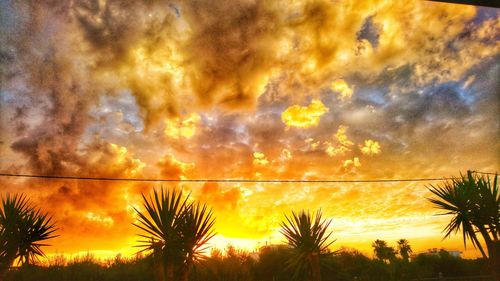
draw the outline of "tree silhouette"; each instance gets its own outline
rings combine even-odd
[[[498,188],[498,175],[495,176],[492,182],[489,176],[474,176],[472,172],[468,170],[467,175],[462,175],[458,178],[446,181],[443,184],[435,186],[431,184],[428,189],[435,197],[427,199],[437,208],[445,211],[442,215],[451,215],[453,216],[450,222],[445,228],[445,238],[462,230],[465,248],[467,240],[470,240],[473,246],[479,249],[484,258],[488,261],[492,272],[497,278],[500,277],[500,266],[499,262],[500,254],[499,234],[500,230],[500,196]],[[480,233],[486,246],[488,254],[484,249],[476,233]]]
[[[388,246],[386,241],[377,239],[372,244],[373,249],[374,247],[374,253],[376,258],[382,261],[387,262],[392,262],[395,258],[395,252],[394,248]]]
[[[320,262],[320,257],[329,254],[328,248],[334,241],[328,242],[332,232],[326,233],[332,219],[322,220],[321,210],[318,210],[315,215],[311,215],[308,211],[301,210],[298,214],[293,211],[291,216],[285,216],[285,220],[281,224],[281,233],[287,238],[288,244],[294,248],[294,254],[289,261],[289,267],[296,269],[293,278],[297,279],[305,275],[308,281],[321,281]]]
[[[182,191],[174,189],[165,191],[162,188],[160,191],[154,190],[153,195],[148,198],[143,194],[143,207],[146,209],[144,213],[136,209],[138,216],[138,223],[133,224],[147,234],[139,234],[139,236],[146,239],[138,241],[141,243],[138,247],[143,247],[142,251],[152,251],[155,263],[157,265],[156,272],[157,279],[164,281],[177,280],[188,280],[188,273],[192,264],[203,257],[204,245],[215,235],[213,228],[215,221],[211,210],[207,209],[207,207],[198,203],[188,203],[189,195],[184,198]]]
[[[28,264],[37,261],[39,256],[45,256],[41,248],[49,245],[40,242],[57,237],[53,234],[56,230],[55,225],[49,215],[33,207],[25,195],[16,195],[8,195],[2,199],[0,211],[0,274],[2,274],[17,260],[18,265]]]
[[[411,246],[409,244],[408,240],[404,239],[401,239],[397,241],[398,246],[398,251],[400,255],[405,262],[407,262],[409,261],[409,257],[412,252]]]

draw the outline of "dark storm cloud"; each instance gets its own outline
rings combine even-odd
[[[85,129],[89,119],[87,113],[89,106],[89,101],[92,97],[77,78],[71,75],[71,63],[65,58],[58,55],[49,53],[46,57],[41,58],[37,61],[33,61],[33,56],[30,62],[26,61],[26,67],[31,71],[27,73],[30,84],[29,94],[34,104],[42,104],[41,108],[45,113],[41,116],[40,125],[32,128],[25,134],[12,143],[12,150],[25,154],[29,161],[29,165],[34,171],[46,173],[63,173],[67,170],[63,163],[79,163],[76,153],[80,137]],[[21,106],[16,114],[18,118],[26,117]]]
[[[202,102],[209,104],[219,102],[232,107],[240,107],[253,102],[267,82],[269,71],[279,63],[277,55],[278,41],[283,32],[283,15],[279,15],[268,1],[224,1],[215,5],[210,1],[186,1],[182,3],[182,14],[193,29],[193,34],[191,38],[185,45],[187,73],[191,76],[194,90]]]
[[[360,40],[367,39],[375,49],[378,45],[378,43],[379,35],[380,31],[374,23],[372,19],[372,17],[367,17],[364,22],[363,25],[357,34],[357,39]]]

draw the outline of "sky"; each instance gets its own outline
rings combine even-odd
[[[0,0],[0,171],[10,173],[103,177],[190,179],[258,179],[351,180],[450,177],[469,170],[498,172],[500,164],[499,120],[500,112],[500,9],[423,1],[285,0],[271,1],[249,0],[121,1],[116,0],[58,1],[22,1]],[[353,247],[371,255],[371,242],[380,238],[394,246],[397,239],[408,238],[415,252],[441,247],[463,251],[466,258],[479,255],[471,248],[464,249],[461,235],[442,241],[442,230],[450,218],[442,215],[425,199],[431,195],[426,187],[440,182],[373,183],[192,183],[171,184],[0,178],[0,195],[22,192],[57,221],[59,236],[45,252],[71,255],[90,251],[99,256],[132,255],[137,249],[134,207],[141,209],[141,193],[148,194],[155,188],[181,188],[214,210],[217,234],[211,245],[222,248],[229,244],[251,250],[268,243],[283,243],[279,223],[293,210],[322,210],[325,218],[332,218],[333,248]]]

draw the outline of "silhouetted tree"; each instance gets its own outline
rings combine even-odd
[[[466,246],[466,241],[470,240],[474,247],[478,248],[489,264],[492,272],[498,280],[500,276],[500,266],[499,262],[500,254],[500,244],[499,240],[500,230],[500,196],[498,188],[498,177],[496,174],[492,182],[489,176],[474,176],[472,172],[468,171],[466,175],[446,181],[442,184],[436,186],[430,185],[429,189],[436,197],[427,199],[437,207],[445,211],[442,215],[453,215],[453,217],[445,229],[446,232],[445,237],[449,237],[452,233],[457,233],[461,228],[464,240],[464,246]],[[487,248],[488,254],[483,248],[478,238],[477,233],[481,233]]]
[[[372,244],[373,249],[374,247],[374,253],[377,259],[378,259],[385,262],[390,262],[394,260],[396,252],[395,252],[394,248],[388,246],[386,242],[387,241],[376,239]]]
[[[37,260],[39,256],[46,256],[40,247],[49,245],[40,243],[41,242],[56,237],[53,233],[57,230],[50,216],[39,209],[34,208],[25,195],[20,194],[8,195],[2,199],[2,204],[0,210],[0,276],[17,260],[20,265],[32,263]]]
[[[261,247],[259,251],[258,262],[255,267],[254,272],[254,280],[265,281],[273,281],[290,280],[290,278],[294,273],[295,268],[291,268],[284,265],[290,260],[292,254],[288,245],[273,245]]]
[[[412,252],[411,246],[409,244],[408,240],[404,239],[401,239],[397,241],[398,246],[398,251],[400,255],[405,262],[407,262],[409,261],[409,257]]]
[[[320,262],[320,256],[329,254],[328,248],[334,241],[328,242],[332,232],[327,233],[328,228],[332,220],[322,220],[321,210],[318,210],[316,214],[312,215],[307,211],[302,210],[298,214],[293,211],[290,217],[285,215],[285,221],[281,223],[281,233],[286,237],[289,245],[294,249],[294,254],[289,261],[289,266],[296,269],[295,271],[294,278],[300,278],[303,274],[309,281],[321,281]]]
[[[189,195],[184,198],[182,192],[175,189],[164,191],[162,188],[161,191],[154,190],[153,195],[148,198],[142,194],[145,212],[143,213],[136,209],[138,216],[138,223],[134,223],[134,225],[147,233],[139,235],[144,238],[139,246],[145,248],[141,251],[152,251],[156,265],[160,264],[161,268],[156,268],[157,274],[163,281],[179,280],[183,281],[188,280],[188,272],[193,262],[198,260],[203,257],[203,253],[207,242],[215,235],[213,228],[215,221],[211,210],[207,209],[206,205],[201,205],[198,203],[188,203],[188,199]]]

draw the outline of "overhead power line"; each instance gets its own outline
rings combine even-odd
[[[68,176],[46,175],[18,174],[0,173],[0,176],[5,177],[41,178],[42,179],[80,180],[95,181],[119,181],[142,182],[206,182],[229,183],[365,183],[388,182],[407,182],[430,181],[445,180],[449,178],[423,178],[401,179],[383,179],[361,180],[317,180],[295,179],[173,179],[151,178],[126,178],[104,177],[86,177]]]
[[[498,172],[492,173],[494,172],[484,172],[476,171],[472,171],[470,172],[478,174],[491,175],[498,175]]]
[[[74,180],[97,181],[118,181],[141,182],[205,182],[228,183],[376,183],[399,182],[412,182],[435,181],[449,180],[454,178],[447,177],[425,178],[410,178],[388,179],[351,180],[321,179],[323,180],[292,179],[175,179],[153,178],[130,178],[108,177],[88,177],[70,176],[48,175],[22,174],[6,173],[0,173],[0,176],[5,177],[12,177],[33,178],[61,180]],[[472,171],[472,173],[496,175],[492,173]]]
[[[500,3],[496,0],[429,0],[435,2],[440,2],[456,4],[461,4],[477,6],[483,6],[488,7],[499,8],[500,7]]]

